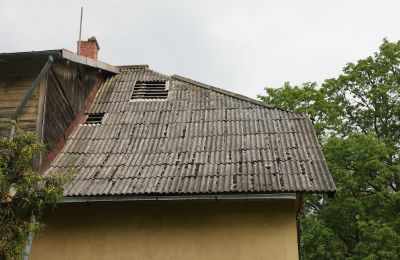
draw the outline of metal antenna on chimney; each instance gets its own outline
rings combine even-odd
[[[79,39],[78,44],[78,48],[77,53],[79,56],[80,52],[81,38],[82,26],[83,9],[83,8],[84,7],[81,7],[81,11],[80,22]]]

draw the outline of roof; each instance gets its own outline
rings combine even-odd
[[[8,65],[13,62],[16,62],[20,65],[29,64],[29,66],[36,65],[40,67],[39,70],[47,60],[49,55],[53,56],[55,62],[68,60],[77,63],[84,65],[91,66],[91,67],[115,74],[119,72],[118,67],[113,66],[109,64],[96,60],[79,55],[65,49],[54,49],[56,50],[36,51],[27,52],[5,53],[0,53],[0,64],[6,62],[8,67]]]
[[[70,136],[62,150],[48,169],[47,174],[70,168],[76,173],[71,184],[67,186],[64,192],[64,197],[173,195],[238,194],[304,192],[335,192],[335,186],[327,167],[315,134],[312,122],[308,117],[280,109],[253,99],[175,75],[170,77],[151,70],[147,65],[120,66],[120,73],[110,77],[101,87],[87,113],[106,113],[101,125],[79,125]],[[131,100],[131,94],[136,81],[159,81],[170,80],[168,99],[162,100]]]

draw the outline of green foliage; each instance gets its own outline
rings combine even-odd
[[[70,174],[66,173],[62,173],[50,176],[44,176],[38,172],[32,164],[34,156],[41,154],[45,151],[45,144],[35,142],[35,137],[34,133],[17,130],[14,138],[11,140],[7,137],[0,137],[0,197],[1,201],[0,208],[0,259],[21,259],[23,256],[23,249],[29,235],[38,233],[44,226],[40,221],[44,209],[55,205],[62,197],[64,183],[69,179]]]
[[[324,154],[337,187],[336,197],[333,200],[322,194],[305,196],[303,212],[301,219],[302,230],[301,239],[301,259],[397,259],[400,254],[400,197],[399,193],[400,181],[400,42],[391,42],[384,40],[377,53],[354,64],[350,63],[345,66],[343,73],[336,78],[328,79],[320,86],[316,83],[306,83],[301,86],[292,86],[286,82],[282,88],[266,88],[266,96],[258,96],[265,102],[274,104],[282,108],[309,115],[314,119],[317,132]]]
[[[339,259],[343,259],[346,248],[345,244],[338,238],[334,231],[324,225],[325,224],[317,219],[309,218],[303,218],[302,221],[303,231],[300,245],[303,252],[307,252],[307,259],[317,259],[324,260]],[[314,236],[316,232],[319,236]],[[305,255],[303,253],[302,256],[304,258]]]

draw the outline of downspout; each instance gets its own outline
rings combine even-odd
[[[48,71],[53,63],[53,56],[49,55],[46,64],[45,64],[40,72],[33,82],[30,88],[24,98],[21,102],[13,116],[12,115],[11,119],[13,123],[10,130],[10,135],[8,139],[13,140],[15,132],[16,122],[23,111],[26,105],[31,98],[33,94]],[[30,233],[24,248],[24,254],[23,258],[24,260],[28,260],[33,238],[33,234],[31,233]],[[36,221],[35,220],[35,216],[32,212],[31,221],[32,222]]]
[[[298,257],[300,260],[301,246],[301,225],[300,220],[302,212],[303,204],[303,198],[304,200],[303,194],[298,194],[298,205],[296,217],[297,236],[298,252]]]

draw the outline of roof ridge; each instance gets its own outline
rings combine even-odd
[[[171,77],[171,76],[161,73],[160,72],[150,68],[151,67],[147,67],[146,70],[149,71],[150,71],[157,74],[162,76],[163,77],[170,79]]]
[[[170,77],[177,80],[178,80],[198,86],[207,89],[211,90],[239,99],[249,102],[272,109],[277,109],[286,112],[298,115],[302,115],[292,111],[280,108],[274,105],[265,103],[261,101],[252,98],[236,93],[226,90],[213,86],[200,82],[194,80],[175,74]]]
[[[129,65],[117,66],[120,70],[121,73],[127,73],[134,72],[140,70],[149,71],[155,74],[156,74],[162,78],[165,78],[160,80],[165,80],[170,79],[170,76],[168,75],[163,74],[155,70],[151,69],[149,65],[145,64],[138,65]],[[147,81],[149,80],[144,80]],[[156,81],[158,81],[157,79]]]
[[[124,65],[116,66],[119,68],[124,70],[133,69],[149,69],[149,65],[145,64],[138,64],[136,65]]]

